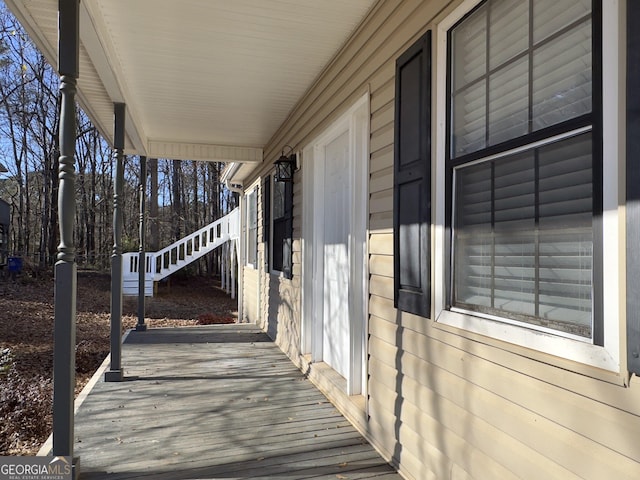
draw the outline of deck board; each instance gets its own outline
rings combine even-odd
[[[269,339],[256,326],[243,324],[157,329],[129,333],[123,346],[123,364],[126,381],[114,383],[97,382],[75,416],[75,453],[81,460],[81,479],[95,480],[156,479],[163,480],[186,479],[354,479],[398,480],[402,479]]]

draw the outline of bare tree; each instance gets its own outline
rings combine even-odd
[[[9,202],[13,213],[10,235],[12,253],[32,258],[34,266],[49,267],[55,262],[57,239],[58,142],[60,99],[57,74],[33,44],[4,4],[0,3],[0,129],[0,152],[9,172],[0,175],[0,197]],[[215,220],[235,206],[235,197],[219,185],[222,164],[181,160],[150,159],[148,164],[150,177],[149,250],[154,251]],[[84,113],[79,109],[77,121],[78,129],[76,146],[77,172],[77,202],[74,234],[79,261],[96,268],[107,268],[112,245],[113,165],[111,149]],[[124,213],[124,248],[137,251],[139,217],[137,195],[139,168],[139,159],[136,155],[125,158]],[[216,272],[216,261],[204,261],[195,268],[199,271]]]
[[[148,161],[148,168],[150,179],[150,190],[149,227],[150,232],[149,247],[151,251],[157,251],[160,249],[159,242],[158,193],[158,159],[153,158]]]
[[[183,218],[182,205],[182,183],[183,185],[181,168],[182,162],[179,160],[173,160],[172,165],[172,172],[173,174],[171,178],[172,186],[172,205],[173,237],[175,241],[181,238],[181,222]]]

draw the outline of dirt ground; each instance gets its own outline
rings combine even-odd
[[[51,432],[54,306],[53,301],[54,284],[52,275],[35,278],[24,276],[15,280],[0,280],[0,455],[34,455]],[[219,288],[219,282],[211,278],[180,276],[174,275],[168,283],[159,283],[157,296],[147,299],[145,318],[149,328],[235,322],[237,317],[237,303]],[[76,394],[80,391],[109,352],[110,316],[110,277],[108,273],[79,272],[77,287]],[[125,297],[123,308],[123,332],[137,324],[137,299]]]

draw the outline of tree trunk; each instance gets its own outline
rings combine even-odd
[[[173,194],[172,203],[172,213],[173,235],[173,240],[176,241],[181,238],[181,222],[183,213],[182,208],[181,196],[182,190],[181,185],[182,183],[181,160],[173,160],[172,164],[173,168],[172,183],[172,190]]]
[[[150,195],[149,218],[149,229],[150,233],[149,246],[149,250],[153,252],[160,250],[159,242],[158,193],[158,160],[155,158],[150,158],[147,164],[150,177]]]

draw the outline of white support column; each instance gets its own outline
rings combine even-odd
[[[235,251],[233,243],[229,243],[227,249],[227,293],[231,295],[232,277],[232,271],[234,266],[233,259],[233,255]]]
[[[227,259],[227,253],[228,243],[224,243],[222,247],[221,256],[220,269],[221,267],[221,287],[225,292],[227,288],[227,283],[226,279],[227,271],[226,265]]]
[[[236,257],[235,252],[236,250],[235,245],[235,241],[231,248],[230,268],[231,280],[231,298],[234,299],[236,298],[236,268],[240,268],[238,264],[234,261]]]

